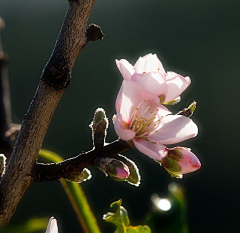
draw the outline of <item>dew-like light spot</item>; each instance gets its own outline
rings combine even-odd
[[[156,203],[158,208],[164,211],[167,211],[171,209],[171,202],[167,199],[159,199],[157,203]]]

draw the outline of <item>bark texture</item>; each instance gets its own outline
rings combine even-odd
[[[53,52],[43,72],[38,88],[22,124],[14,150],[5,174],[1,180],[0,187],[0,226],[3,227],[8,224],[18,204],[29,185],[32,183],[31,174],[48,127],[52,116],[65,88],[69,85],[71,77],[71,71],[79,53],[85,46],[88,40],[86,33],[86,24],[95,0],[77,0],[73,1],[69,1],[69,7]]]

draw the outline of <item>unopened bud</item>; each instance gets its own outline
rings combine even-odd
[[[128,166],[129,171],[130,173],[126,180],[129,183],[136,186],[139,186],[141,178],[140,173],[139,175],[139,170],[136,164],[131,160],[124,156],[120,154],[115,157],[116,158],[121,161]]]
[[[93,120],[90,126],[92,129],[93,145],[94,143],[95,148],[99,148],[103,147],[105,143],[105,139],[108,126],[108,120],[105,113],[104,109],[100,108],[99,108],[95,111]]]
[[[90,171],[86,168],[85,168],[81,171],[83,172],[73,172],[70,174],[64,177],[67,181],[68,180],[72,182],[80,183],[87,180],[91,179],[92,176]]]
[[[188,117],[192,116],[193,113],[196,108],[196,106],[197,102],[193,101],[194,102],[190,104],[188,108],[186,108],[183,110],[177,113],[177,115],[182,115]]]
[[[99,108],[95,111],[94,115],[93,122],[91,123],[96,124],[100,123],[102,119],[106,118],[106,114],[104,109],[100,108]]]
[[[178,97],[175,99],[170,101],[166,101],[162,103],[165,105],[173,105],[179,103],[181,99],[180,95],[179,97]]]
[[[179,147],[175,147],[171,149],[167,149],[168,153],[166,157],[165,157],[160,161],[164,167],[169,173],[171,175],[174,177],[178,178],[182,178],[182,174],[190,173],[195,171],[198,170],[201,166],[200,162],[197,157],[193,154],[189,148]]]
[[[6,158],[4,154],[0,154],[0,177],[2,177],[5,172],[6,164]]]
[[[57,220],[53,217],[52,216],[49,220],[47,228],[45,233],[57,233],[58,231]]]
[[[102,170],[105,174],[110,176],[113,180],[118,181],[124,181],[129,175],[130,174],[128,166],[122,162],[116,159],[112,158],[97,158],[95,161],[96,164],[99,169]]]

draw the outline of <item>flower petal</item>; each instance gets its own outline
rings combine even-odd
[[[139,74],[137,73],[133,74],[133,75],[131,80],[137,83],[147,91],[158,96],[165,94],[168,92],[168,86],[166,82],[165,77],[158,72],[158,73],[153,72],[149,72],[147,73]]]
[[[120,109],[122,101],[122,84],[121,87],[117,96],[117,98],[115,104],[116,112],[120,112]]]
[[[141,86],[134,82],[130,81],[125,81],[124,79],[122,86],[122,99],[119,113],[120,112],[122,116],[122,120],[127,123],[129,123],[132,113],[143,100],[151,100],[156,103],[159,103],[159,99],[157,96],[150,93],[145,90]]]
[[[53,217],[52,216],[49,220],[47,228],[45,233],[58,233],[58,228],[56,219]]]
[[[197,170],[201,167],[201,164],[199,160],[196,156],[197,155],[193,154],[189,148],[180,147],[176,147],[172,149],[180,150],[179,151],[181,152],[183,157],[181,161],[178,162],[178,163],[181,167],[181,172],[178,173],[180,174],[184,174],[193,172]]]
[[[168,86],[168,93],[167,93],[165,101],[170,101],[175,99],[190,85],[191,81],[189,77],[185,77],[185,78],[182,76],[173,72],[168,72],[166,78],[166,82]]]
[[[158,109],[159,107],[159,111],[157,113],[158,118],[160,119],[165,116],[171,114],[171,112],[164,106],[160,104],[159,105]]]
[[[151,141],[163,144],[172,144],[180,142],[196,136],[198,132],[198,129],[196,124],[190,119],[186,117],[177,115],[168,115],[164,117],[163,117],[159,126],[156,132],[147,138]]]
[[[121,59],[120,61],[116,59],[115,61],[118,68],[122,75],[124,79],[130,81],[131,79],[132,74],[136,71],[134,70],[132,65],[126,60],[125,59]]]
[[[160,72],[161,74],[165,74],[165,71],[162,64],[158,58],[156,54],[152,55],[151,53],[143,57],[140,57],[135,64],[134,67],[136,73],[140,73],[147,72],[145,73],[152,72]]]
[[[122,140],[126,140],[127,141],[133,139],[135,136],[135,132],[126,128],[124,124],[124,123],[127,124],[122,120],[122,116],[118,113],[115,118],[114,121],[114,127],[117,134]]]
[[[139,139],[133,139],[134,144],[138,150],[144,154],[145,154],[150,157],[158,161],[162,160],[167,154],[167,151],[165,151],[165,146],[161,144],[157,144],[147,141],[146,141]]]

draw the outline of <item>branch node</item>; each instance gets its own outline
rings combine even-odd
[[[86,30],[86,36],[88,41],[93,41],[102,40],[104,36],[104,34],[103,34],[101,29],[100,26],[99,26],[95,24],[91,24],[91,26],[90,24]]]
[[[50,66],[52,67],[48,67],[48,66],[45,68],[41,78],[41,80],[49,86],[54,88],[54,89],[58,91],[66,89],[69,84],[70,86],[71,77],[70,70],[66,67],[56,67],[53,65]]]

